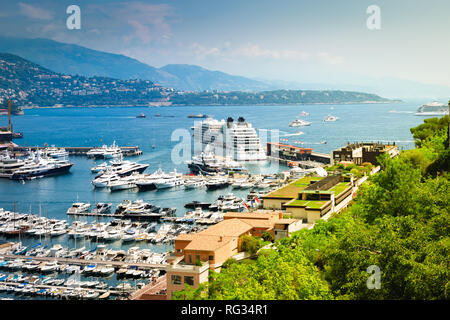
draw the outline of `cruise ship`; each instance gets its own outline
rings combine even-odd
[[[209,145],[213,153],[219,156],[228,156],[235,161],[259,161],[267,159],[265,151],[255,130],[250,123],[246,122],[243,117],[239,117],[236,123],[233,118],[229,117],[226,121],[209,118],[203,121],[196,122],[194,126],[194,142],[197,146],[201,146],[201,150],[195,150],[196,153],[203,152]]]
[[[440,102],[434,101],[433,102],[425,104],[418,108],[417,113],[416,111],[415,115],[430,116],[449,115],[449,109],[447,105],[439,103]]]

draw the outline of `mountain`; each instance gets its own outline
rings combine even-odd
[[[123,55],[115,54],[89,49],[78,45],[63,43],[47,39],[42,39],[38,38],[34,39],[5,37],[0,37],[0,52],[5,52],[15,54],[55,72],[70,75],[79,75],[88,77],[97,76],[107,77],[125,80],[134,79],[150,80],[153,82],[166,86],[171,83],[175,83],[179,80],[176,77],[156,68]]]
[[[185,92],[159,86],[148,80],[133,79],[125,80],[97,76],[91,77],[67,75],[55,72],[15,55],[7,53],[0,53],[0,104],[9,99],[21,106],[52,106],[56,105],[67,106],[137,106],[158,104],[163,105],[262,105],[315,104],[332,103],[336,104],[357,103],[383,103],[392,101],[373,94],[360,92],[340,91],[284,90],[253,92],[234,91],[214,92]]]
[[[10,99],[22,106],[52,106],[56,105],[69,106],[112,105],[147,105],[151,102],[164,102],[173,90],[158,86],[147,80],[125,80],[103,77],[90,77],[66,75],[52,71],[20,57],[9,53],[0,53],[0,102],[5,103],[5,100]]]
[[[273,87],[263,82],[239,76],[232,75],[218,71],[212,71],[195,65],[179,64],[169,64],[159,69],[178,77],[179,81],[176,87],[181,90],[192,91],[217,90],[220,91],[259,91],[271,89]]]
[[[56,72],[71,75],[79,75],[88,77],[101,76],[125,80],[132,79],[149,80],[162,86],[175,88],[179,90],[197,91],[212,90],[251,90],[255,91],[266,90],[272,87],[262,82],[217,71],[211,71],[194,65],[168,65],[162,68],[155,68],[139,61],[123,55],[109,53],[86,48],[78,45],[58,42],[53,40],[36,38],[37,39],[4,37],[0,35],[0,52],[7,52],[17,55]]]

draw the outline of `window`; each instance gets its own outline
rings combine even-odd
[[[191,264],[192,264],[192,257],[190,254],[188,257],[188,263]]]
[[[175,285],[180,285],[181,283],[181,276],[179,275],[172,275],[171,278],[171,283]]]
[[[189,285],[192,286],[194,285],[194,277],[192,276],[184,276],[184,283]]]
[[[182,253],[182,249],[177,249],[177,253],[180,254]]]
[[[214,260],[214,256],[210,255],[209,258],[210,261]]]
[[[196,255],[196,261],[200,261],[200,255]]]

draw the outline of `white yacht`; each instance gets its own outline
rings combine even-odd
[[[166,172],[165,174],[160,167],[158,170],[153,173],[149,175],[145,175],[138,179],[135,182],[139,190],[151,190],[156,188],[155,183],[157,181],[166,176]]]
[[[192,178],[186,181],[185,182],[185,189],[191,189],[200,188],[204,186],[205,186],[206,182],[203,177],[195,177],[197,178]]]
[[[120,180],[120,176],[116,174],[105,174],[93,180],[92,183],[96,188],[102,188],[107,187],[109,183],[115,182]]]
[[[49,148],[47,148],[43,151],[50,157],[54,159],[64,159],[68,157],[69,153],[63,148],[57,148],[53,146]]]
[[[184,181],[182,177],[182,174],[177,173],[176,169],[174,171],[170,173],[156,181],[154,183],[157,189],[162,189],[175,187],[184,185]]]
[[[307,116],[310,114],[307,112],[303,111],[299,114],[302,116]]]
[[[109,159],[113,158],[117,158],[121,156],[122,154],[120,147],[116,146],[115,141],[114,141],[112,146],[103,145],[101,148],[95,148],[88,151],[87,154],[88,157],[99,158]]]
[[[435,101],[425,104],[418,108],[417,113],[416,111],[415,115],[422,116],[439,116],[448,115],[449,113],[449,109],[448,105],[443,104],[436,101]]]
[[[74,214],[86,212],[88,211],[91,205],[90,203],[84,203],[76,202],[78,203],[73,203],[71,209],[70,207],[67,211],[68,214]]]
[[[322,120],[325,122],[333,122],[338,120],[338,117],[336,117],[332,115],[329,115]]]
[[[194,126],[194,143],[198,144],[193,148],[200,147],[194,151],[198,153],[202,151],[209,145],[212,147],[214,154],[222,156],[229,156],[236,161],[258,161],[267,159],[265,151],[255,130],[250,123],[246,122],[244,118],[239,117],[236,123],[230,116],[226,121],[222,119],[221,121],[215,119],[209,118],[203,121],[196,122]]]
[[[291,127],[307,126],[311,125],[311,122],[305,121],[306,120],[297,119],[293,121],[288,125]]]
[[[24,160],[14,157],[7,151],[4,155],[0,156],[0,177],[4,177],[7,178],[11,177],[13,173],[21,168],[25,165],[31,163],[28,161]]]

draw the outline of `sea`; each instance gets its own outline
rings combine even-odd
[[[190,159],[193,142],[191,126],[203,119],[187,118],[192,114],[206,114],[216,119],[238,118],[242,117],[256,128],[263,143],[279,141],[283,143],[312,148],[317,152],[330,154],[333,150],[343,146],[349,142],[366,141],[394,143],[401,149],[414,149],[414,141],[409,129],[422,123],[425,117],[413,115],[418,107],[430,101],[424,100],[382,104],[311,105],[235,106],[123,107],[79,107],[27,109],[23,116],[12,116],[13,130],[23,133],[23,138],[14,140],[18,145],[25,146],[88,147],[116,144],[120,146],[138,146],[144,154],[126,159],[150,165],[145,173],[152,173],[160,168],[167,173],[174,170],[187,174],[188,169],[184,161]],[[248,191],[225,189],[210,191],[202,189],[188,191],[181,188],[140,192],[133,190],[111,192],[106,189],[94,189],[91,182],[95,175],[91,173],[90,168],[105,161],[89,159],[84,156],[70,156],[69,160],[75,163],[68,174],[22,182],[0,179],[0,208],[26,213],[40,214],[48,218],[67,219],[70,224],[75,219],[94,223],[95,217],[68,217],[66,212],[73,202],[107,202],[113,204],[113,209],[125,199],[132,200],[140,199],[161,207],[175,207],[177,216],[182,216],[186,211],[184,204],[192,201],[213,202],[218,196],[232,192],[239,197],[246,197]],[[97,245],[88,240],[76,242],[65,236],[41,240],[48,246],[58,243],[71,248],[83,246],[90,250]],[[270,162],[244,164],[251,173],[275,173],[289,168]],[[156,252],[165,252],[173,247],[169,244],[139,244],[140,247],[150,248]],[[303,127],[289,127],[289,123],[297,118],[310,121],[312,125]],[[112,249],[127,249],[137,244],[124,245],[119,241],[107,244]],[[37,245],[38,239],[22,237],[21,241],[28,246]],[[339,119],[334,122],[322,122],[327,115],[334,115]],[[7,125],[7,116],[0,116],[0,126]],[[13,239],[0,236],[1,241],[19,241]],[[308,112],[309,116],[300,116],[301,111]],[[146,114],[146,118],[136,118],[142,113]]]

